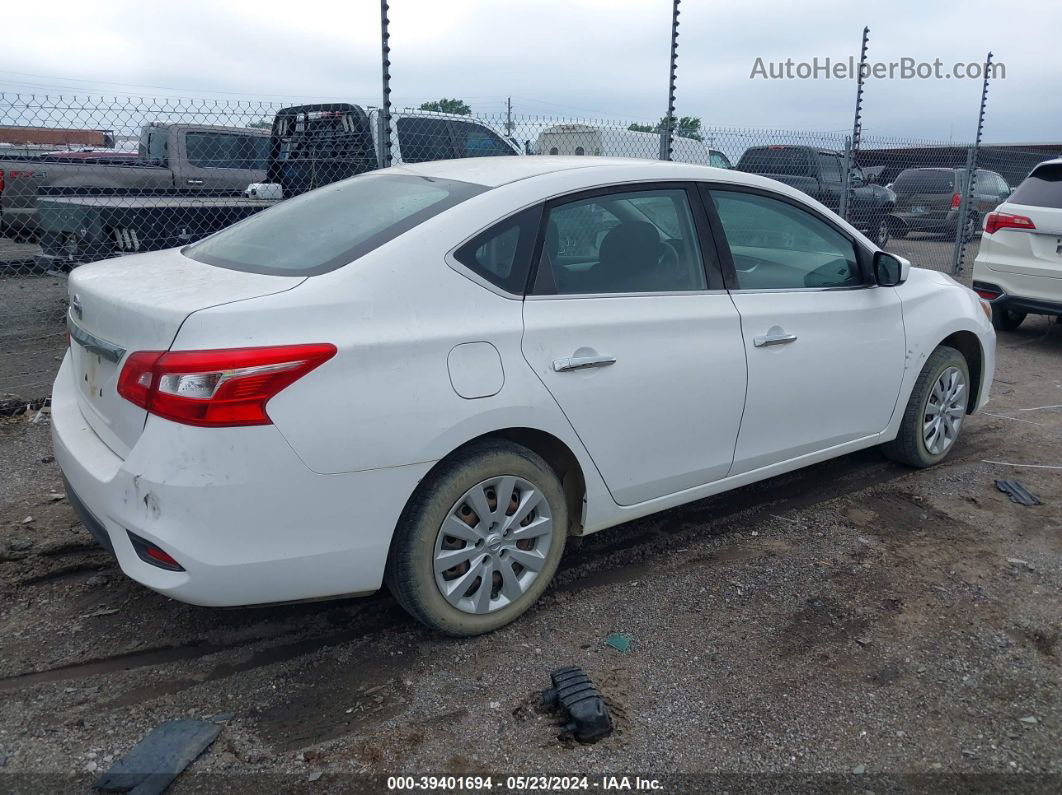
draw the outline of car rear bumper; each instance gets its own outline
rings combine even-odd
[[[69,363],[64,360],[54,387],[52,409],[53,446],[73,504],[94,537],[111,550],[125,574],[148,587],[181,601],[210,606],[233,606],[292,601],[372,592],[380,587],[390,541],[397,520],[410,494],[430,467],[430,463],[324,476],[306,467],[274,426],[214,429],[192,428],[150,416],[140,438],[124,461],[108,448],[82,418]],[[130,532],[172,556],[185,571],[170,571],[145,561],[136,551]]]
[[[991,301],[992,306],[1023,314],[1032,314],[1062,316],[1062,302],[1050,301],[1040,299],[1028,298],[1004,293]],[[984,285],[979,282],[974,284]]]
[[[892,213],[893,218],[899,221],[910,231],[940,233],[952,231],[956,228],[956,222],[957,214],[950,214],[946,217],[900,212]]]

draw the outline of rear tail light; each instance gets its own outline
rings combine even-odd
[[[984,233],[990,235],[1001,229],[1013,228],[1011,229],[1036,230],[1035,224],[1029,217],[1003,212],[992,212],[986,217],[985,222]]]
[[[1002,290],[991,286],[974,284],[973,288],[974,292],[983,299],[990,301],[994,300],[1002,295]]]
[[[951,200],[951,208],[956,209],[960,207],[961,203],[961,198],[960,194],[956,192],[957,193],[953,193]]]
[[[0,169],[0,194],[2,194],[5,186],[5,173],[3,169]]]
[[[276,394],[335,355],[335,345],[322,343],[305,345],[178,352],[141,351],[128,356],[116,386],[121,396],[151,413],[180,423],[208,427],[224,427],[271,424],[265,405]]]

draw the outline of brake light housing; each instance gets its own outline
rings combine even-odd
[[[951,209],[958,209],[961,205],[961,196],[958,192],[954,192],[951,198]]]
[[[281,391],[335,355],[337,348],[329,342],[299,345],[189,351],[140,351],[128,355],[118,380],[117,391],[121,396],[152,414],[183,424],[205,427],[229,427],[273,424],[266,410],[267,402]]]
[[[984,230],[985,234],[993,234],[1001,229],[1036,230],[1034,222],[1029,217],[1005,212],[993,212],[986,215]]]

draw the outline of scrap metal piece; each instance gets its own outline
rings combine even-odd
[[[544,705],[563,710],[570,720],[564,727],[565,733],[584,743],[593,743],[610,734],[613,728],[612,720],[602,697],[586,673],[578,666],[568,666],[554,670],[551,674],[553,687],[543,690],[542,701]]]
[[[1019,481],[1013,480],[996,480],[994,485],[1002,492],[1008,495],[1011,501],[1018,504],[1029,506],[1039,505],[1043,503],[1039,498],[1027,490]]]
[[[144,738],[95,782],[94,788],[114,792],[131,792],[135,795],[157,795],[165,791],[183,770],[214,742],[223,727],[219,724],[211,721],[181,719],[167,722],[150,731]]]

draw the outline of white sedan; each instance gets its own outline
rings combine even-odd
[[[457,160],[398,167],[349,179],[294,198],[190,246],[83,266],[70,275],[70,344],[53,392],[53,443],[74,507],[131,578],[173,598],[203,605],[234,606],[369,593],[386,584],[413,616],[446,634],[470,635],[498,628],[523,613],[549,585],[569,535],[582,535],[869,446],[916,467],[932,465],[950,453],[966,416],[986,403],[994,367],[994,334],[987,305],[953,280],[878,250],[862,234],[801,192],[756,175],[682,164],[624,159],[542,157]]]

